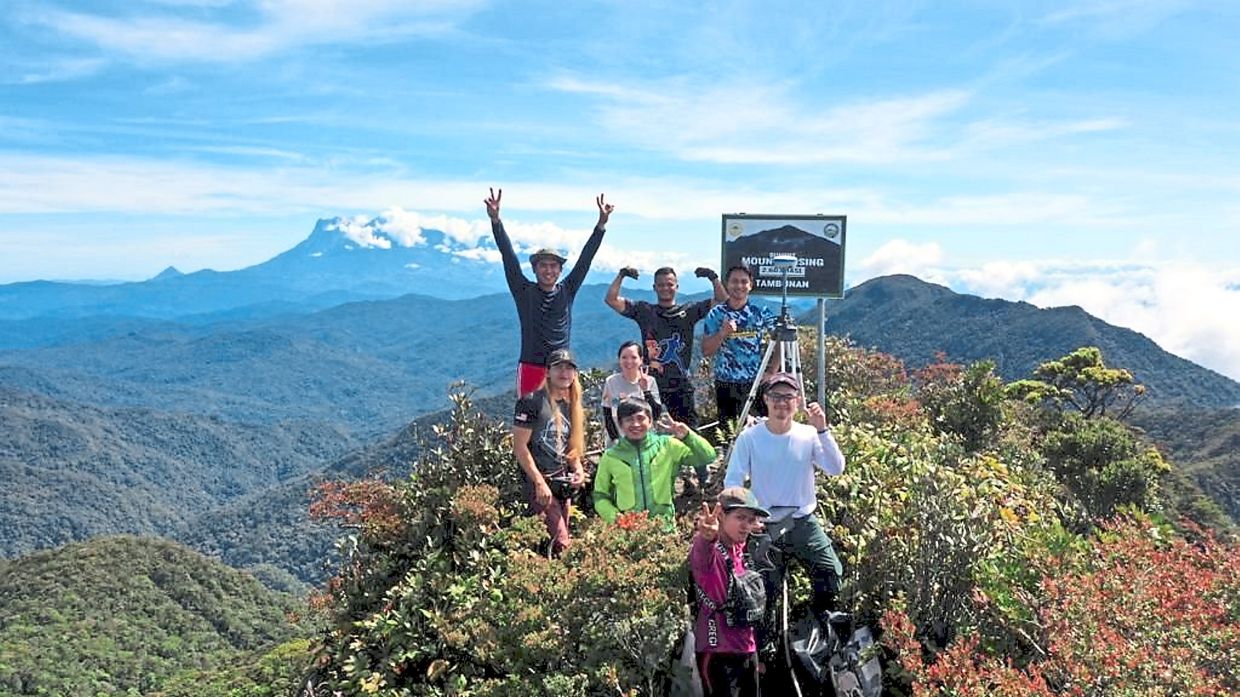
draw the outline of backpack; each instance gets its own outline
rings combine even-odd
[[[724,616],[726,625],[730,627],[755,627],[761,625],[766,609],[766,593],[765,584],[761,575],[750,567],[748,555],[746,555],[746,570],[739,575],[735,574],[731,555],[723,544],[716,541],[716,547],[724,557],[728,580],[725,602],[721,605],[710,599],[697,583],[693,583],[697,602],[712,612],[721,612]]]
[[[878,697],[882,690],[882,673],[877,648],[868,627],[853,628],[852,617],[846,613],[832,613],[826,627],[811,612],[791,628],[789,640],[793,655],[799,660],[800,667],[818,685],[830,684],[838,697]]]

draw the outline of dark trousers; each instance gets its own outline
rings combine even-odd
[[[705,697],[758,697],[758,681],[757,658],[754,654],[702,653],[697,653],[697,660]]]
[[[686,424],[692,428],[696,429],[698,425],[698,417],[695,407],[693,386],[687,381],[677,381],[666,386],[660,385],[660,398],[668,412],[675,420]]]
[[[738,383],[715,381],[715,393],[719,422],[721,426],[739,418],[749,393],[752,388],[752,383]],[[765,405],[762,400],[755,397],[750,413],[754,416],[766,416]],[[739,425],[743,428],[743,424]]]
[[[751,536],[755,546],[755,567],[763,577],[768,600],[763,626],[758,629],[759,650],[770,651],[775,645],[780,629],[777,615],[778,600],[782,598],[782,587],[789,555],[799,561],[810,577],[813,591],[810,609],[825,626],[829,612],[836,610],[842,566],[831,542],[817,517],[813,514],[769,524],[762,536]]]

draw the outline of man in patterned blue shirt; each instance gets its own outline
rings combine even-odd
[[[748,302],[753,285],[753,273],[747,266],[739,265],[729,268],[725,278],[728,301],[715,306],[707,315],[703,323],[705,334],[702,343],[703,355],[714,356],[713,366],[719,419],[721,424],[739,417],[749,392],[758,374],[761,362],[763,340],[776,323],[776,315],[768,309]],[[772,356],[772,367],[780,364],[780,356]]]

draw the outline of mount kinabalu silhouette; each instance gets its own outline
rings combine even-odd
[[[415,292],[445,299],[460,299],[506,290],[494,243],[488,233],[475,242],[463,242],[436,230],[424,229],[414,236],[388,233],[381,217],[364,224],[335,217],[318,221],[311,235],[296,246],[260,264],[233,271],[204,270],[185,274],[171,267],[149,280],[103,286],[49,281],[22,282],[0,286],[0,322],[45,318],[79,318],[94,315],[122,316],[199,322],[310,311],[351,301],[389,298]],[[14,344],[0,340],[0,346]]]

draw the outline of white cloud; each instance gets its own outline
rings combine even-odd
[[[1004,297],[1023,296],[1016,299],[1023,299],[1031,284],[1035,284],[1044,278],[1043,264],[1032,261],[993,261],[976,268],[966,269],[958,269],[954,277],[973,293],[985,297]]]
[[[701,86],[679,78],[638,86],[601,86],[590,80],[563,75],[548,82],[551,90],[593,96],[602,102],[598,118],[610,131],[650,149],[668,150],[685,160],[730,163],[792,164],[835,162],[879,163],[940,158],[944,154],[929,143],[932,121],[957,111],[970,101],[970,94],[961,90],[946,90],[919,95],[831,105],[825,108],[818,104],[797,102],[795,84],[759,82]]]
[[[1078,261],[1055,259],[989,262],[977,267],[949,267],[934,265],[918,268],[911,260],[902,267],[898,261],[917,256],[917,245],[898,240],[873,255],[874,265],[861,264],[873,275],[897,272],[912,272],[924,279],[942,283],[960,292],[1026,302],[1045,308],[1075,305],[1108,323],[1132,329],[1149,337],[1166,350],[1240,381],[1240,314],[1240,268],[1181,261]]]
[[[1030,297],[1029,301],[1040,306],[1074,304],[1111,323],[1131,328],[1152,338],[1165,349],[1236,379],[1240,379],[1240,311],[1240,269],[1222,269],[1203,264],[1175,262],[1076,281],[1067,281],[1041,289]]]
[[[341,43],[361,37],[373,42],[404,36],[443,34],[482,3],[475,1],[435,0],[413,3],[396,0],[254,0],[244,3],[192,2],[163,3],[172,6],[195,6],[189,20],[172,13],[120,18],[77,12],[46,10],[33,19],[62,33],[95,44],[103,49],[144,61],[244,62],[298,46]],[[260,19],[251,26],[243,27],[223,21],[202,21],[202,10],[231,4],[248,5]]]
[[[466,249],[449,252],[454,255],[463,258],[472,260],[498,264],[502,262],[502,256],[498,249],[482,247],[474,247]]]
[[[919,244],[900,239],[896,239],[885,243],[860,263],[861,268],[865,270],[867,276],[878,276],[894,274],[912,274],[923,278],[942,262],[943,254],[940,245],[933,242]]]
[[[1024,122],[1012,120],[986,119],[970,123],[965,130],[965,138],[970,146],[991,146],[1033,142],[1080,134],[1104,132],[1127,128],[1129,124],[1128,120],[1112,117],[1101,117],[1075,121],[1047,122]]]
[[[328,228],[340,232],[360,246],[368,248],[390,249],[392,245],[391,240],[385,237],[376,236],[377,227],[371,225],[369,219],[364,216],[358,216],[351,219],[341,219]],[[346,245],[345,249],[352,249]]]
[[[380,227],[386,233],[392,236],[405,247],[414,246],[426,242],[422,232],[427,229],[437,230],[444,233],[447,237],[461,244],[473,245],[490,234],[490,226],[488,222],[479,220],[472,221],[443,215],[427,215],[414,211],[410,211],[398,206],[393,206],[384,211],[380,217]]]
[[[100,58],[59,58],[42,60],[35,64],[20,66],[13,66],[3,71],[6,76],[0,77],[0,84],[20,84],[27,85],[74,80],[94,75],[107,65],[107,61]]]
[[[1125,38],[1145,33],[1171,17],[1184,11],[1196,3],[1191,0],[1094,0],[1090,1],[1070,3],[1068,7],[1048,14],[1039,19],[1037,23],[1045,26],[1084,25],[1098,35],[1110,38]]]

